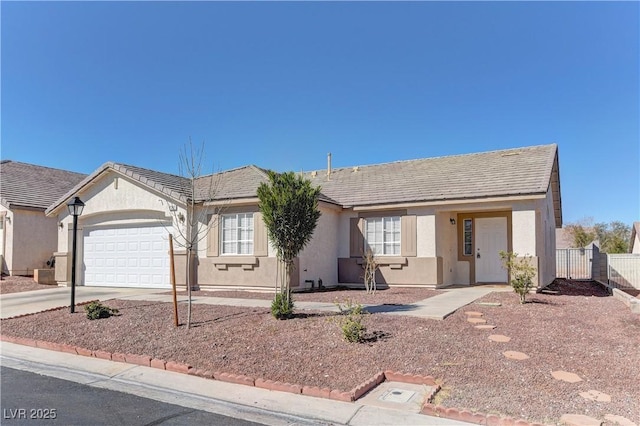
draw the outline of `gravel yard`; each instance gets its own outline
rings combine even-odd
[[[60,310],[0,322],[3,334],[71,344],[94,350],[142,354],[157,358],[187,363],[198,368],[300,384],[349,390],[380,371],[387,370],[434,376],[443,383],[443,389],[437,396],[437,402],[443,405],[553,424],[565,413],[583,414],[601,419],[607,414],[616,414],[640,424],[640,387],[638,383],[640,359],[640,318],[594,283],[560,281],[551,287],[555,294],[529,295],[530,303],[521,306],[515,293],[495,292],[460,310],[443,321],[428,320],[387,314],[370,314],[366,318],[370,339],[364,344],[351,344],[344,341],[332,313],[300,311],[294,319],[277,322],[267,310],[224,306],[194,305],[192,329],[173,328],[172,305],[165,303],[113,300],[105,304],[120,310],[120,316],[90,322],[80,310],[75,314]],[[468,311],[480,312],[487,323],[496,326],[494,330],[478,329],[468,320]],[[401,296],[383,290],[373,297],[375,301],[357,300],[362,303],[397,303]],[[554,379],[550,373],[558,370],[576,373],[583,381],[570,383]],[[596,402],[579,395],[593,390],[609,395],[612,402]],[[521,351],[531,358],[520,361],[504,357],[504,351]],[[488,336],[500,334],[511,338],[509,342],[494,342]],[[181,304],[180,313],[183,322],[186,315],[186,306]],[[328,293],[304,294],[310,297]]]

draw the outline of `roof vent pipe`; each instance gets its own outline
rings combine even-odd
[[[330,152],[327,155],[327,178],[330,178],[332,168],[331,165],[331,156],[332,156]]]

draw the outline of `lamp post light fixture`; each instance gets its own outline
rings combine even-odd
[[[83,209],[85,205],[77,195],[74,199],[67,204],[69,212],[73,217],[73,232],[72,255],[71,280],[71,299],[70,312],[75,313],[75,294],[76,272],[76,263],[77,241],[77,217],[82,214]]]

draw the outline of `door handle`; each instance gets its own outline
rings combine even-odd
[[[477,255],[478,260],[480,258],[481,258],[480,252],[478,250]]]

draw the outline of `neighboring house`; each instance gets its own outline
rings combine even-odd
[[[631,231],[631,237],[630,241],[629,252],[633,254],[640,254],[640,222],[634,222]]]
[[[291,286],[305,288],[321,279],[325,286],[362,283],[362,254],[369,247],[376,252],[379,265],[377,283],[392,285],[417,285],[434,287],[507,282],[507,273],[502,267],[498,252],[503,250],[531,256],[538,272],[535,284],[546,287],[555,277],[555,229],[562,226],[558,147],[554,144],[473,154],[395,162],[375,165],[330,169],[306,173],[306,177],[321,188],[319,207],[322,214],[312,239],[297,259]],[[55,278],[62,283],[69,283],[68,261],[71,244],[71,221],[65,204],[77,194],[87,204],[79,221],[79,283],[86,285],[106,285],[168,287],[167,235],[173,227],[184,226],[175,219],[175,212],[186,214],[185,178],[126,165],[107,163],[49,207],[46,213],[59,219],[67,231],[60,233]],[[197,282],[202,287],[235,287],[258,288],[271,287],[275,284],[276,261],[258,208],[257,187],[268,179],[265,170],[254,166],[247,166],[202,178],[195,183],[200,190],[213,178],[218,189],[213,201],[202,203],[205,197],[197,196],[197,209],[222,207],[206,218],[210,225],[197,250]],[[185,251],[177,251],[178,280],[183,283]]]
[[[47,268],[46,263],[57,249],[58,243],[58,222],[56,218],[44,216],[46,208],[77,184],[87,175],[8,160],[1,160],[0,165],[0,252],[2,273],[12,275],[33,275],[34,269]]]

